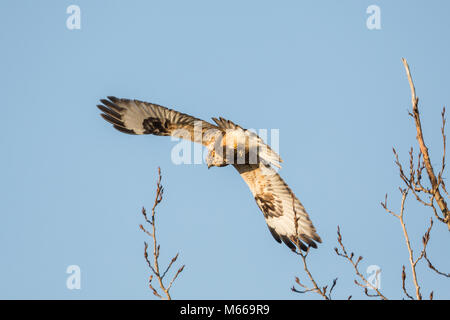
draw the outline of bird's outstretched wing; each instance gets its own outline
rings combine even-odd
[[[280,163],[283,161],[279,155],[274,151],[255,133],[249,130],[245,129],[229,120],[219,117],[221,118],[211,118],[225,134],[225,139],[223,139],[223,143],[234,149],[238,149],[243,148],[248,155],[249,151],[253,149],[259,158],[281,169]],[[254,162],[255,163],[259,162],[259,160]]]
[[[162,136],[174,136],[186,139],[206,145],[210,142],[207,137],[212,137],[212,132],[220,130],[217,126],[202,120],[183,113],[178,112],[159,105],[137,100],[121,99],[115,97],[109,96],[108,99],[99,100],[103,103],[96,106],[103,112],[101,116],[107,121],[111,123],[113,127],[122,132],[129,134],[152,134]]]
[[[267,224],[270,231],[275,240],[280,243],[284,242],[290,249],[295,250],[296,237],[299,241],[299,244],[302,250],[306,250],[308,245],[315,248],[318,246],[315,242],[322,242],[315,229],[304,207],[296,197],[289,187],[273,168],[262,162],[258,164],[250,164],[234,165],[234,166],[248,185],[255,199],[258,206],[263,213]],[[297,220],[297,231],[296,228],[295,217]]]

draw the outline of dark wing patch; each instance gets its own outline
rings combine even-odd
[[[152,134],[162,136],[170,136],[170,134],[169,127],[170,123],[168,120],[164,121],[162,121],[158,118],[153,117],[149,117],[149,118],[144,119],[143,124],[144,130],[145,128],[144,134]]]
[[[278,217],[282,215],[282,208],[281,201],[277,199],[275,199],[272,193],[263,193],[259,194],[254,197],[257,204],[263,213],[265,218],[272,217]]]

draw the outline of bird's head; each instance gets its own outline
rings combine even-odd
[[[209,151],[205,159],[208,169],[214,166],[218,167],[222,167],[228,165],[223,157],[216,153],[214,149]]]
[[[206,163],[209,170],[212,166],[215,166],[214,162],[215,158],[215,153],[213,149],[212,151],[208,152],[208,153],[205,160],[206,160]]]

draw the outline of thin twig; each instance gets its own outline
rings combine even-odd
[[[387,208],[387,203],[382,203],[382,207],[389,213],[395,216],[399,221],[402,228],[409,256],[409,260],[413,277],[413,280],[416,291],[416,298],[419,300],[423,300],[420,292],[420,284],[419,286],[416,270],[416,266],[418,262],[423,256],[423,250],[419,257],[415,261],[413,257],[413,252],[410,241],[409,237],[404,220],[405,203],[408,193],[409,189],[401,189],[402,196],[400,209],[400,213],[396,214]],[[406,275],[404,272],[404,266],[403,268],[402,278],[403,284],[406,277]],[[410,297],[407,293],[405,289],[404,290],[405,294]],[[424,244],[424,249],[425,251],[426,244]]]
[[[402,269],[402,287],[403,291],[407,297],[411,300],[415,300],[414,299],[407,291],[406,286],[406,276],[405,267],[403,264]]]
[[[445,273],[438,270],[431,262],[427,256],[426,252],[424,256],[424,257],[428,264],[428,267],[434,271],[438,274],[445,277],[450,278],[450,273]]]

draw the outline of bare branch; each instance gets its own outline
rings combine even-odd
[[[342,236],[340,231],[340,227],[338,225],[337,230],[337,234],[338,242],[341,248],[341,252],[336,246],[335,250],[336,254],[346,259],[350,262],[353,267],[356,274],[364,283],[361,283],[354,279],[355,284],[363,288],[364,288],[364,293],[369,297],[379,297],[384,300],[388,299],[382,294],[378,288],[373,285],[360,273],[358,265],[363,259],[362,255],[357,258],[359,259],[354,260],[354,254],[352,251],[349,255],[342,241]],[[376,294],[369,294],[368,288],[375,290]]]
[[[411,91],[412,113],[410,113],[414,119],[417,133],[416,139],[417,139],[421,152],[423,156],[423,160],[430,182],[433,192],[434,197],[444,217],[444,221],[447,225],[450,232],[450,220],[448,207],[446,202],[442,196],[439,189],[442,177],[441,172],[439,175],[439,181],[436,177],[431,162],[427,146],[426,146],[423,135],[418,105],[419,100],[416,96],[416,93],[409,66],[405,58],[402,59],[404,65],[410,86]],[[445,141],[446,139],[444,131],[445,127],[445,108],[442,114],[443,122],[442,131],[444,143],[444,150],[443,163],[441,171],[442,173],[445,166]]]
[[[162,201],[163,191],[164,190],[161,184],[162,177],[160,168],[158,168],[158,177],[156,187],[156,194],[150,219],[148,217],[145,208],[142,209],[142,214],[145,220],[151,227],[151,232],[146,229],[142,224],[139,225],[140,229],[152,239],[153,243],[153,263],[149,258],[148,250],[149,246],[145,241],[144,244],[144,257],[149,267],[153,274],[149,276],[149,287],[152,291],[154,295],[161,299],[165,299],[152,284],[153,276],[155,276],[158,282],[160,288],[164,293],[166,300],[171,300],[170,290],[174,282],[182,271],[183,271],[185,266],[180,267],[170,282],[168,286],[164,284],[163,280],[167,273],[178,258],[178,253],[174,256],[162,274],[160,272],[159,256],[160,254],[160,246],[157,241],[156,232],[156,206]]]

